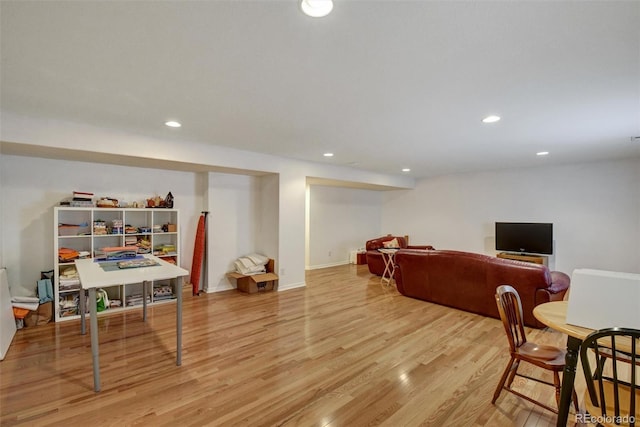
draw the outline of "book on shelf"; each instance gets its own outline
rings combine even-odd
[[[94,193],[88,192],[73,191],[73,199],[76,200],[90,200],[94,197]]]
[[[94,207],[94,203],[89,199],[88,200],[80,199],[75,199],[69,202],[69,207]]]

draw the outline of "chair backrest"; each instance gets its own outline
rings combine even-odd
[[[497,288],[495,297],[501,319],[503,323],[510,347],[511,352],[513,352],[527,341],[524,329],[522,304],[518,292],[512,286],[506,285],[502,285]]]
[[[594,416],[600,415],[603,419],[609,419],[621,421],[623,425],[635,426],[635,420],[640,409],[640,392],[640,386],[637,376],[640,362],[640,358],[637,353],[640,348],[640,330],[623,328],[610,328],[596,331],[592,333],[583,341],[580,352],[584,374],[587,381],[587,389],[592,406],[600,409],[600,414],[590,414]],[[603,368],[606,359],[611,359],[611,368],[604,373]],[[595,362],[592,367],[588,353],[595,355]],[[594,352],[588,352],[590,348]]]

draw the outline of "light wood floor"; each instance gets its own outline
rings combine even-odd
[[[348,265],[307,272],[307,288],[250,295],[233,291],[197,296],[185,293],[184,309],[183,366],[175,367],[175,306],[171,304],[150,308],[148,322],[142,323],[140,310],[103,316],[99,320],[102,391],[94,394],[89,335],[80,336],[78,320],[19,330],[0,369],[0,426],[25,425],[76,426],[80,425],[291,426],[554,426],[555,416],[504,391],[495,406],[489,402],[508,357],[507,341],[500,321],[404,297],[369,274],[365,266]],[[550,331],[530,330],[530,340],[564,346],[565,337]],[[530,383],[521,383],[522,389],[555,404],[552,390]]]

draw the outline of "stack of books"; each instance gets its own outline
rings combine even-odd
[[[73,197],[70,203],[70,207],[93,207],[94,205],[92,200],[94,195],[93,193],[85,192],[73,191]]]
[[[136,234],[138,233],[138,229],[137,228],[130,225],[131,224],[126,224],[124,228],[124,233],[127,234]]]
[[[140,294],[136,294],[126,297],[126,305],[129,306],[141,305],[143,302],[143,296]],[[146,295],[147,303],[151,303],[150,295]]]
[[[106,235],[107,231],[106,222],[101,220],[94,220],[93,225],[93,234],[96,235]]]
[[[123,223],[122,219],[113,219],[112,221],[112,225],[111,234],[122,234],[123,232]]]
[[[71,290],[80,289],[80,282],[79,277],[77,271],[74,267],[68,267],[61,270],[59,278],[59,291],[67,291]]]

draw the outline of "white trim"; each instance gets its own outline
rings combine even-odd
[[[345,260],[341,261],[332,263],[318,265],[312,266],[308,266],[307,265],[306,270],[313,270],[325,268],[332,267],[349,264],[349,260]]]
[[[292,289],[306,287],[306,282],[302,281],[304,282],[293,283],[285,285],[282,285],[278,284],[277,292],[278,290],[278,292],[290,290]]]

